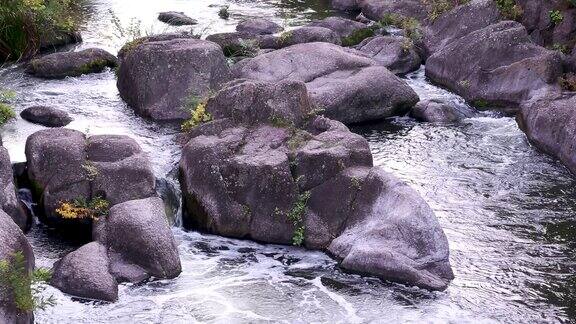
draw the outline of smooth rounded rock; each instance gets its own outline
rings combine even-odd
[[[76,52],[61,52],[47,55],[30,61],[27,66],[26,73],[30,74],[37,77],[51,79],[58,79],[68,77],[75,77],[83,74],[96,73],[102,72],[107,67],[113,68],[118,66],[118,61],[115,56],[101,49],[96,48],[92,48]]]
[[[33,106],[25,109],[19,114],[23,119],[28,121],[32,123],[39,124],[48,127],[62,127],[67,125],[73,120],[66,111],[61,110],[53,107],[41,106]]]

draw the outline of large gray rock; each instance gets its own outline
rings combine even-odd
[[[494,1],[490,0],[475,0],[463,5],[459,6],[448,12],[441,15],[423,29],[424,33],[424,45],[426,57],[430,56],[450,43],[472,32],[496,23],[501,20],[500,13]]]
[[[121,64],[118,73],[118,79],[117,84],[121,97],[135,110],[137,114],[157,120],[183,120],[190,117],[190,111],[186,109],[187,98],[196,97],[203,97],[216,90],[230,78],[229,69],[221,49],[218,45],[209,41],[189,38],[160,38],[156,37],[137,40],[122,50],[119,56]]]
[[[520,23],[509,21],[504,21],[470,33],[452,42],[439,50],[426,61],[426,76],[436,83],[446,87],[478,106],[491,106],[514,110],[522,102],[534,95],[557,87],[556,83],[562,72],[562,58],[557,52],[548,50],[532,43],[524,27]]]
[[[526,134],[529,140],[539,149],[557,158],[564,164],[574,173],[576,173],[576,112],[574,108],[576,104],[576,97],[571,93],[564,94],[556,93],[551,93],[549,95],[526,102],[522,105],[520,113],[517,118],[520,127]]]
[[[157,278],[175,278],[181,273],[181,265],[177,247],[164,210],[164,205],[161,199],[156,197],[152,197],[147,199],[133,200],[118,204],[112,207],[108,216],[106,217],[103,232],[99,239],[108,249],[108,253],[117,255],[111,271],[120,279],[132,278],[131,274],[126,276],[124,269],[130,264],[141,269],[149,276],[153,276]]]
[[[16,189],[14,184],[13,171],[8,151],[4,147],[0,147],[0,205],[2,210],[12,217],[12,220],[25,232],[31,225],[32,221],[24,210],[21,201],[17,198]]]
[[[251,18],[253,19],[248,19],[241,22],[236,26],[236,31],[242,33],[253,34],[257,35],[272,34],[277,33],[283,30],[281,26],[269,20],[262,18]]]
[[[237,77],[249,79],[275,82],[286,79],[292,79],[305,82],[312,101],[319,108],[324,110],[323,114],[328,117],[346,123],[353,123],[379,119],[406,113],[418,100],[416,93],[403,81],[375,61],[354,50],[327,43],[309,43],[295,45],[258,56],[252,59],[245,60],[235,65],[233,71]]]
[[[390,14],[399,16],[416,18],[420,21],[424,21],[427,17],[427,9],[423,1],[417,0],[357,0],[358,5],[365,16],[370,19],[376,21],[380,21],[385,15]]]
[[[473,117],[476,113],[472,108],[466,105],[458,103],[447,101],[440,99],[427,99],[419,102],[410,112],[410,116],[425,122],[455,122],[465,118]]]
[[[402,75],[416,70],[420,67],[422,60],[415,47],[412,41],[408,38],[400,36],[379,36],[375,37],[369,38],[361,42],[357,47],[358,50],[366,54],[389,69],[392,73]]]
[[[46,55],[40,58],[31,60],[26,68],[26,72],[37,77],[55,79],[78,76],[85,74],[102,72],[107,67],[115,68],[118,64],[118,60],[115,56],[101,49],[96,48],[92,48],[76,52],[62,52]]]
[[[350,213],[347,218],[344,231],[330,243],[328,251],[340,261],[343,268],[354,272],[367,273],[391,280],[434,290],[444,290],[454,277],[449,261],[449,251],[448,242],[433,212],[420,195],[404,183],[393,176],[377,168],[364,168],[361,172],[355,171],[343,176],[351,176],[358,180],[360,189],[349,209]]]
[[[107,254],[106,248],[98,242],[91,242],[70,253],[56,263],[53,269],[53,275],[49,283],[63,292],[78,297],[113,302],[118,299],[118,284],[115,279],[109,272],[109,260]]]
[[[180,165],[180,178],[183,196],[183,219],[186,227],[237,238],[248,238],[264,242],[287,244],[302,244],[311,249],[329,250],[342,262],[342,266],[352,271],[431,289],[444,289],[452,277],[448,257],[447,241],[431,210],[417,194],[394,178],[372,167],[372,158],[367,141],[339,122],[320,116],[309,116],[313,106],[304,97],[303,85],[291,80],[277,83],[238,81],[227,86],[208,102],[207,110],[215,113],[217,119],[199,126],[190,133],[191,138],[183,149]],[[292,94],[293,104],[288,104],[277,96],[279,89],[291,89],[285,94]],[[296,116],[307,116],[299,126]],[[234,97],[238,98],[239,106],[234,108]],[[260,113],[262,117],[257,120],[250,118]],[[278,123],[278,118],[292,122]],[[271,107],[280,107],[270,114]],[[374,224],[377,230],[373,231],[369,224]],[[239,117],[244,110],[247,117]]]
[[[39,124],[48,127],[62,127],[68,125],[72,120],[72,119],[67,112],[53,107],[43,106],[34,106],[24,109],[20,114],[21,118],[32,123]]]
[[[22,253],[25,259],[24,270],[29,273],[33,272],[35,261],[33,251],[25,236],[18,226],[13,222],[12,218],[0,209],[0,261],[4,261],[13,262],[15,253]],[[18,309],[12,295],[12,288],[8,287],[0,286],[0,322],[5,323],[28,324],[33,322],[33,316],[32,312],[24,312]]]
[[[43,221],[53,226],[73,226],[90,227],[91,220],[65,219],[55,211],[62,202],[84,199],[89,200],[98,196],[107,200],[112,205],[131,200],[145,198],[155,195],[155,179],[148,158],[135,141],[125,136],[103,135],[86,138],[84,134],[75,130],[56,128],[39,131],[31,135],[27,140],[25,149],[28,168],[28,177],[33,185],[34,195],[43,210],[43,215],[39,215]]]

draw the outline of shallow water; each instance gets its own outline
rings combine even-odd
[[[532,149],[512,118],[486,113],[457,124],[423,124],[404,118],[353,128],[370,141],[376,164],[405,180],[421,193],[436,212],[450,243],[452,265],[457,277],[446,292],[431,292],[342,273],[331,259],[321,253],[286,247],[259,244],[184,231],[174,228],[183,264],[183,273],[179,278],[138,285],[121,285],[119,302],[113,304],[93,303],[73,299],[50,287],[44,292],[57,298],[57,306],[35,313],[38,323],[185,323],[196,322],[224,323],[311,322],[350,323],[426,322],[567,322],[576,319],[575,190],[575,181],[560,163]],[[166,177],[179,160],[179,147],[176,142],[177,127],[160,126],[137,117],[118,97],[113,71],[57,81],[47,81],[26,77],[18,66],[0,69],[0,83],[19,92],[14,105],[18,112],[30,105],[43,104],[56,106],[70,112],[76,120],[68,127],[94,134],[112,133],[130,135],[140,143],[151,159],[158,177]],[[286,26],[293,26],[328,14],[326,1],[236,1],[230,3],[231,20],[223,21],[217,17],[218,6],[228,3],[223,0],[210,1],[174,0],[165,1],[93,0],[83,34],[86,41],[77,49],[96,46],[115,52],[130,35],[122,35],[110,20],[116,16],[125,30],[131,25],[156,32],[173,30],[153,21],[161,10],[184,11],[201,22],[194,32],[203,33],[232,30],[239,19],[249,16],[268,17]],[[49,266],[73,247],[53,240],[48,231],[38,226],[29,235],[35,249],[39,266]],[[3,127],[2,138],[14,161],[23,161],[25,137],[42,128],[20,120]],[[458,97],[427,83],[421,70],[406,77],[422,98],[441,97],[459,101]]]

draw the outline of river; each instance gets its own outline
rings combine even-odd
[[[174,227],[184,271],[178,278],[137,285],[121,285],[119,302],[111,304],[80,301],[47,286],[44,295],[54,295],[57,305],[36,313],[37,323],[272,323],[383,323],[412,322],[416,323],[569,322],[576,320],[576,181],[561,164],[531,147],[513,118],[484,112],[480,116],[449,125],[418,123],[406,117],[351,128],[370,142],[376,164],[411,184],[433,208],[449,240],[452,264],[456,278],[445,292],[431,292],[344,273],[323,253],[306,251],[298,248],[259,244],[190,232]],[[135,138],[151,158],[157,177],[173,179],[173,171],[179,159],[178,127],[153,123],[136,116],[119,98],[113,71],[60,80],[42,80],[25,76],[17,65],[0,68],[0,85],[18,92],[14,105],[17,113],[31,105],[51,105],[68,111],[75,119],[68,127],[92,134],[125,134]],[[302,25],[310,20],[332,15],[325,1],[238,0],[230,3],[231,18],[226,21],[218,18],[217,11],[227,1],[176,0],[154,1],[122,0],[92,0],[87,10],[87,20],[82,31],[84,41],[77,50],[97,46],[115,53],[131,35],[126,30],[135,29],[156,33],[175,30],[155,20],[158,12],[170,10],[183,11],[200,22],[193,31],[203,34],[233,30],[237,22],[247,17],[267,17],[287,27]],[[73,247],[69,243],[56,241],[48,230],[38,225],[28,236],[33,244],[38,266],[49,266]],[[24,146],[27,136],[42,128],[19,119],[2,128],[2,138],[14,162],[24,161]],[[459,101],[463,99],[427,83],[422,69],[407,76],[407,81],[422,98],[438,97]],[[121,29],[113,22],[113,18],[120,22]]]

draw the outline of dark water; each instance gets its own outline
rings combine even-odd
[[[376,164],[405,180],[421,193],[436,212],[450,242],[452,264],[457,277],[447,291],[434,293],[343,273],[325,254],[288,247],[264,245],[173,229],[179,245],[184,270],[180,278],[139,285],[121,285],[119,302],[112,304],[81,302],[48,287],[44,294],[56,296],[57,306],[36,313],[38,323],[186,323],[197,322],[220,323],[393,323],[566,322],[576,319],[575,182],[565,168],[552,159],[539,153],[529,145],[513,119],[488,113],[453,125],[419,124],[405,117],[353,129],[370,140]],[[118,97],[113,71],[52,82],[26,77],[17,66],[0,69],[0,85],[19,92],[14,104],[17,112],[32,104],[52,105],[69,111],[76,120],[68,127],[94,134],[126,134],[136,139],[148,153],[158,177],[166,177],[179,160],[179,148],[175,141],[177,127],[161,126],[135,116]],[[205,34],[233,30],[238,21],[248,16],[267,17],[289,28],[330,14],[326,1],[223,1],[178,0],[156,1],[118,0],[92,0],[83,34],[86,41],[76,49],[96,46],[115,52],[132,35],[126,30],[137,29],[143,34],[174,30],[155,21],[156,13],[166,10],[183,11],[200,21],[194,32]],[[73,247],[53,241],[45,230],[37,228],[29,236],[35,248],[39,266],[49,266]],[[19,119],[3,128],[2,137],[14,161],[23,161],[25,137],[42,128]],[[420,71],[407,77],[422,98],[437,97],[459,101],[459,97],[428,84]],[[230,4],[231,20],[218,19],[219,5]],[[124,34],[110,21],[114,16],[120,21]]]

